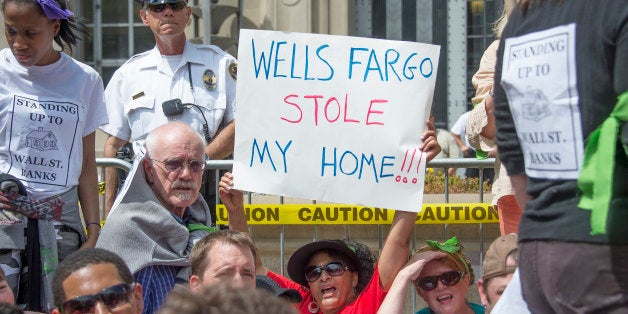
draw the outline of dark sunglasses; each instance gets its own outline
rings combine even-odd
[[[184,2],[176,2],[178,3],[174,3],[154,4],[149,4],[148,7],[151,12],[159,13],[165,10],[166,6],[169,6],[172,11],[180,11],[186,7],[188,5]]]
[[[91,313],[93,312],[97,302],[102,301],[105,307],[110,310],[114,309],[130,301],[130,293],[132,289],[132,285],[124,283],[109,287],[94,295],[86,295],[77,297],[67,301],[62,305],[63,314],[68,314]]]
[[[344,265],[341,261],[332,261],[323,266],[309,266],[305,268],[305,279],[309,282],[314,281],[321,277],[323,270],[330,276],[341,276],[345,271],[349,269],[349,267]]]
[[[442,282],[445,286],[452,286],[458,283],[461,279],[463,277],[464,273],[460,271],[450,271],[442,274],[438,276],[429,276],[420,278],[416,283],[417,287],[425,291],[430,291],[435,289],[438,285],[438,281]]]
[[[205,168],[206,164],[204,160],[193,160],[187,161],[180,159],[174,159],[163,161],[158,160],[154,159],[150,159],[160,163],[164,165],[165,170],[169,172],[176,172],[182,170],[186,165],[193,172],[202,172]]]

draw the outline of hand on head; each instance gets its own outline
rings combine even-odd
[[[431,251],[427,251],[425,252],[419,252],[412,255],[409,260],[401,271],[404,272],[409,273],[409,279],[413,281],[419,278],[424,267],[427,263],[433,260],[437,260],[443,258],[447,256],[447,254],[443,252]]]

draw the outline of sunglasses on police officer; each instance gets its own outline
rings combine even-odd
[[[130,284],[123,283],[116,285],[104,289],[95,295],[89,295],[79,296],[63,303],[62,309],[63,309],[62,313],[66,314],[93,313],[97,302],[101,301],[107,309],[112,310],[130,301],[130,293],[132,289],[132,285]]]
[[[323,270],[330,276],[341,276],[345,271],[350,268],[339,261],[332,261],[323,266],[309,266],[305,268],[305,279],[309,282],[314,281],[321,277]]]
[[[184,2],[178,2],[176,3],[153,4],[149,4],[148,7],[151,12],[158,13],[164,11],[166,8],[166,6],[169,6],[172,11],[180,11],[186,7],[188,5]]]
[[[442,282],[446,286],[452,286],[457,284],[463,277],[464,273],[460,271],[450,271],[442,274],[438,276],[428,276],[420,278],[416,283],[417,287],[425,291],[430,291],[435,289],[438,285],[438,281]]]

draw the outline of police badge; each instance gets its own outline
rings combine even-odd
[[[210,91],[215,89],[217,85],[217,80],[216,76],[212,70],[208,69],[204,71],[203,76],[203,81],[206,88],[206,89],[210,90]]]

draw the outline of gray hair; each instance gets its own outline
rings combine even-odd
[[[158,127],[149,133],[145,141],[146,155],[151,157],[155,153],[159,141],[163,136],[167,132],[171,131],[175,129],[193,134],[195,134],[199,141],[202,143],[203,147],[206,147],[207,143],[203,136],[196,131],[187,124],[177,121],[175,122],[170,122]]]

